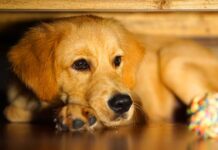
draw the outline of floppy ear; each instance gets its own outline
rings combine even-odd
[[[8,57],[12,65],[13,70],[17,75],[41,100],[50,101],[54,99],[57,96],[58,90],[56,79],[55,52],[55,48],[59,40],[59,36],[55,32],[52,26],[47,24],[44,24],[37,27],[33,28],[25,34],[25,36],[20,40],[18,44],[13,47],[9,52]]]
[[[134,87],[135,84],[136,74],[140,64],[144,56],[145,50],[143,46],[138,42],[134,36],[127,32],[127,33],[124,38],[121,44],[123,48],[122,49],[124,50],[124,54],[123,63],[124,61],[123,70],[123,81],[126,86],[130,88],[130,89]]]

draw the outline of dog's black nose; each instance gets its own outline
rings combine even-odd
[[[125,94],[118,94],[114,96],[108,101],[109,108],[110,107],[115,113],[120,114],[122,114],[128,111],[130,108],[132,104],[132,101],[130,96]]]

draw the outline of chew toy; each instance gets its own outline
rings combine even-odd
[[[190,128],[193,132],[194,131],[203,138],[218,138],[218,93],[214,94],[215,93],[209,93],[202,97],[195,97],[192,102],[188,111],[188,114],[191,115],[190,119],[189,130]]]

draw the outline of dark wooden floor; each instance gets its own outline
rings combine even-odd
[[[0,150],[69,150],[135,150],[168,150],[172,149],[179,150],[186,150],[184,149],[193,150],[218,150],[218,142],[215,140],[201,140],[194,134],[187,129],[186,125],[182,124],[154,123],[140,127],[123,127],[118,129],[108,130],[104,130],[93,133],[65,133],[57,132],[51,125],[23,124],[7,124],[1,125],[0,130]]]

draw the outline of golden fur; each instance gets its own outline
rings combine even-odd
[[[11,121],[18,121],[22,122],[31,121],[32,117],[33,111],[39,111],[47,107],[54,102],[60,99],[67,104],[62,107],[57,116],[62,119],[63,123],[70,127],[73,118],[79,118],[85,122],[87,122],[86,112],[93,114],[97,117],[98,122],[95,127],[84,126],[83,129],[96,128],[102,126],[118,126],[131,123],[134,119],[134,114],[137,108],[142,109],[148,116],[152,120],[171,120],[176,103],[176,96],[183,102],[188,105],[195,96],[211,92],[217,91],[218,87],[217,73],[218,65],[218,59],[211,51],[191,41],[167,38],[148,36],[139,42],[135,35],[130,33],[118,22],[112,19],[105,19],[93,16],[81,16],[77,17],[58,19],[51,23],[44,23],[28,31],[22,39],[11,50],[8,55],[14,72],[30,90],[31,89],[41,103],[35,107],[34,102],[38,100],[33,99],[24,92],[19,92],[20,87],[16,84],[12,84],[8,94],[17,96],[8,96],[11,103],[5,110],[6,117]],[[107,105],[107,101],[111,96],[117,92],[130,94],[134,102],[124,118],[115,119],[115,114]],[[87,59],[91,64],[91,69],[82,73],[72,69],[73,62],[80,58]],[[122,55],[122,62],[120,67],[116,68],[112,65],[113,58],[118,55]],[[139,107],[137,103],[142,103]]]

